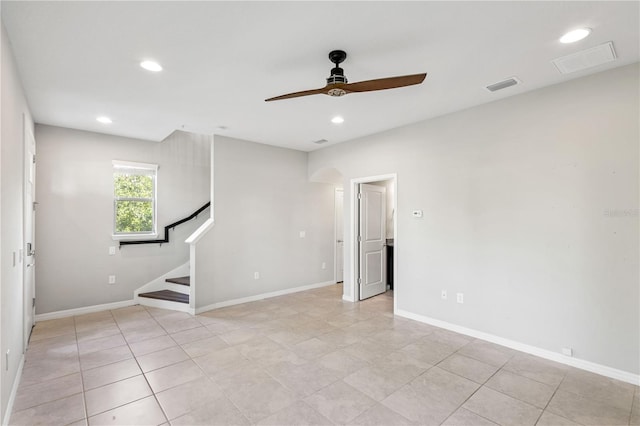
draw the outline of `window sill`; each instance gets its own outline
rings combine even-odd
[[[112,234],[112,239],[116,241],[142,240],[152,240],[158,238],[158,233],[145,233],[143,234]]]

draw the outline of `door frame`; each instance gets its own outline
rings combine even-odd
[[[36,200],[36,172],[34,172],[33,191],[31,199],[31,205],[27,205],[27,195],[29,190],[30,180],[30,170],[31,164],[27,165],[27,161],[32,161],[27,159],[31,148],[31,141],[33,141],[34,152],[33,155],[36,156],[35,147],[35,138],[34,131],[29,125],[25,115],[23,113],[23,213],[23,229],[22,238],[23,242],[22,255],[23,270],[22,277],[22,305],[23,310],[22,323],[23,351],[26,351],[31,334],[31,330],[35,324],[35,310],[32,299],[35,299],[35,263],[29,266],[29,256],[27,243],[31,243],[33,248],[35,245],[35,210],[34,208]],[[27,229],[31,225],[31,241],[27,241]],[[27,222],[29,208],[31,211],[31,223]],[[31,321],[31,327],[27,329],[29,317]],[[28,284],[28,276],[32,275],[32,280]],[[27,315],[30,309],[31,314]],[[30,266],[31,270],[27,270]]]
[[[341,188],[336,187],[334,190],[334,257],[334,282],[338,283],[337,279],[338,273],[338,252],[337,248],[338,232],[338,221],[344,222],[344,193],[344,188],[340,187]],[[336,201],[338,192],[342,192],[342,216],[338,215],[338,210]],[[344,223],[342,228],[343,232],[342,238],[343,242],[343,251],[342,255],[343,267],[343,277],[342,281],[344,284],[344,259],[345,249],[344,251],[345,230]]]
[[[392,181],[394,214],[393,219],[394,230],[393,234],[394,240],[394,269],[393,273],[394,291],[393,303],[394,315],[397,311],[397,303],[399,291],[402,287],[397,278],[398,272],[398,252],[397,248],[398,244],[398,234],[397,219],[399,215],[398,202],[398,185],[397,172],[388,174],[355,178],[350,180],[350,207],[351,211],[350,218],[349,234],[350,238],[349,245],[350,285],[350,301],[355,302],[359,302],[359,295],[358,276],[359,272],[358,263],[358,244],[357,240],[358,232],[359,218],[357,206],[358,202],[357,191],[358,185],[362,183],[369,183],[383,181]]]

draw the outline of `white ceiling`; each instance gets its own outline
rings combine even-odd
[[[222,134],[243,139],[307,151],[321,147],[310,142],[324,138],[332,144],[485,103],[640,60],[639,2],[518,2],[162,2],[61,2],[2,1],[1,11],[13,48],[34,118],[39,123],[160,141],[176,129]],[[425,82],[419,86],[333,98],[322,95],[266,103],[263,99],[290,92],[323,87],[332,65],[326,56],[333,48],[347,50],[348,58],[342,65],[350,82],[400,75],[428,72]],[[617,61],[568,75],[560,75],[550,60],[607,42],[612,40],[618,57]],[[590,38],[565,46],[557,41],[564,32],[577,27],[593,28]],[[492,94],[485,86],[516,75],[523,84]],[[155,75],[140,68],[139,61],[151,58],[163,64],[164,71]],[[330,123],[330,117],[340,114],[346,119],[342,126]],[[98,114],[113,118],[111,126],[96,122]]]

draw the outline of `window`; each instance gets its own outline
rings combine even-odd
[[[141,235],[156,236],[156,186],[157,165],[119,161],[113,160],[114,202],[114,237],[121,237]]]

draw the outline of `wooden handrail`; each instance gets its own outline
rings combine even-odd
[[[169,243],[169,230],[174,228],[179,225],[183,223],[191,220],[197,217],[200,213],[209,208],[211,203],[207,202],[206,204],[201,207],[189,216],[172,223],[164,227],[164,239],[138,240],[123,240],[119,242],[119,246],[128,245],[151,244],[158,244]]]

